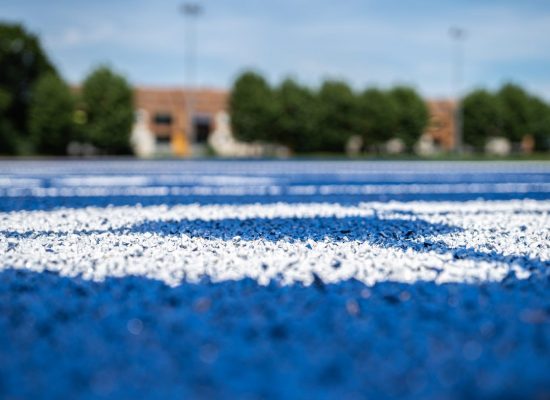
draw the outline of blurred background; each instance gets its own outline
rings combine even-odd
[[[514,1],[349,1],[337,4],[327,0],[283,0],[273,3],[244,0],[164,1],[75,1],[3,0],[0,15],[0,154],[11,156],[67,155],[71,156],[130,155],[146,158],[169,157],[269,157],[308,156],[464,158],[479,157],[549,158],[550,136],[550,3],[542,0]]]

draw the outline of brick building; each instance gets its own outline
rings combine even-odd
[[[180,156],[186,156],[196,153],[200,153],[205,146],[209,136],[215,127],[217,113],[226,111],[228,93],[226,91],[207,89],[192,91],[170,88],[165,89],[137,87],[134,96],[137,113],[137,119],[134,131],[140,129],[144,141],[143,132],[148,132],[154,144],[148,151],[138,152],[138,155],[147,155],[160,154]],[[188,104],[192,104],[193,114],[193,122],[189,121]]]
[[[430,138],[434,143],[438,147],[445,151],[450,151],[454,149],[455,145],[455,128],[456,126],[454,118],[456,107],[456,102],[451,100],[428,100],[427,104],[430,116],[428,126],[424,135]]]

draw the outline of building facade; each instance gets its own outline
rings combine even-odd
[[[429,112],[429,122],[425,134],[427,137],[431,138],[436,146],[444,151],[450,151],[455,148],[456,126],[455,122],[456,102],[449,100],[430,100],[426,101]]]
[[[172,88],[153,88],[137,87],[135,91],[136,120],[132,134],[132,140],[137,156],[147,157],[163,155],[184,157],[202,153],[206,147],[208,139],[216,127],[216,115],[226,112],[227,104],[227,92],[218,90],[209,89],[189,91]]]

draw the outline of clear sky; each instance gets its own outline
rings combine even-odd
[[[550,0],[377,0],[253,0],[198,0],[205,10],[198,20],[198,83],[202,86],[228,88],[238,72],[245,68],[254,68],[265,74],[273,84],[289,75],[307,84],[316,85],[324,78],[343,78],[358,89],[369,85],[386,86],[398,83],[411,84],[428,97],[448,97],[453,95],[452,65],[453,47],[449,32],[450,26],[459,26],[468,33],[464,43],[464,90],[476,87],[496,88],[504,82],[513,81],[550,100]],[[94,65],[107,63],[127,76],[132,83],[159,86],[184,84],[184,20],[179,10],[180,1],[128,0],[0,0],[0,20],[22,22],[30,30],[40,35],[47,51],[65,78],[74,83],[80,82]]]

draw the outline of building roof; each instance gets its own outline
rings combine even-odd
[[[172,88],[160,88],[138,87],[135,90],[135,101],[136,107],[148,110],[159,110],[164,109],[167,111],[175,109],[186,110],[186,95],[189,95],[193,102],[195,112],[201,114],[214,114],[227,108],[228,91],[213,89],[206,89],[188,90]]]

